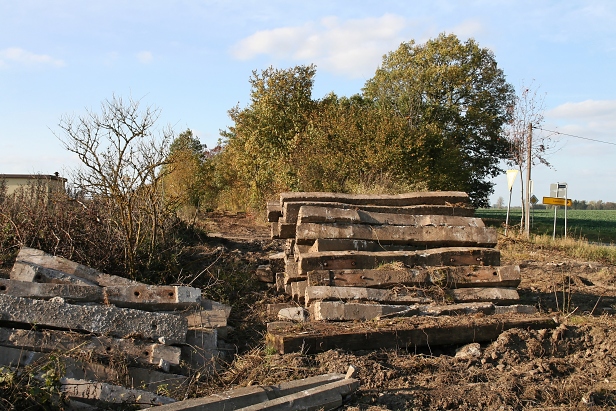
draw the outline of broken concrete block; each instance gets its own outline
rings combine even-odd
[[[50,327],[71,330],[78,330],[118,337],[125,337],[138,335],[142,338],[149,338],[169,345],[183,343],[186,337],[187,323],[185,319],[176,315],[148,312],[110,306],[85,306],[73,305],[58,301],[33,300],[5,295],[0,295],[0,322],[7,322],[36,325],[42,327]]]
[[[138,390],[133,390],[123,387],[110,384],[78,379],[66,378],[60,378],[61,390],[68,396],[72,398],[78,398],[116,404],[134,405],[140,408],[147,408],[154,406],[173,403],[175,400],[146,391]]]
[[[62,257],[53,256],[40,250],[24,247],[20,251],[17,257],[16,261],[29,263],[63,272],[83,279],[91,283],[101,286],[109,286],[136,285],[141,283],[122,277],[102,273],[94,269],[77,263]]]
[[[279,293],[280,292],[284,290],[284,283],[285,273],[283,272],[277,272],[275,277],[276,281],[276,289]]]
[[[277,316],[279,320],[284,321],[304,322],[308,320],[308,311],[302,307],[292,307],[288,308],[283,308],[279,311]]]
[[[280,218],[282,215],[282,208],[278,202],[276,201],[272,201],[274,202],[267,202],[267,221],[270,222],[277,222]]]
[[[455,358],[463,360],[477,359],[481,357],[482,353],[481,349],[481,345],[478,343],[471,343],[461,347],[456,350]]]
[[[305,300],[305,292],[307,284],[307,281],[303,280],[305,281],[299,281],[293,282],[291,283],[292,297],[302,305]]]
[[[217,365],[217,360],[219,356],[218,343],[218,336],[217,329],[209,330],[188,330],[186,337],[186,343],[181,347],[182,353],[182,361],[186,363],[193,370],[197,369],[208,368],[215,369]]]
[[[54,351],[68,351],[103,357],[125,357],[137,363],[156,366],[168,372],[169,365],[180,365],[180,348],[153,343],[141,340],[123,339],[118,339],[72,332],[53,330],[40,331],[4,328],[0,328],[0,346],[4,346],[48,353]]]
[[[39,283],[45,283],[66,284],[86,286],[96,286],[96,284],[76,276],[65,273],[64,272],[36,265],[28,262],[16,261],[10,273],[10,279],[17,281]]]
[[[268,304],[266,310],[267,316],[270,318],[277,318],[278,314],[281,309],[288,308],[296,307],[296,304],[292,303],[278,303],[274,304]]]
[[[20,348],[0,347],[0,366],[12,367],[15,368],[20,367],[27,366],[44,357],[45,354],[35,352],[27,350]]]
[[[256,270],[255,274],[258,280],[262,282],[271,283],[275,282],[274,281],[274,276],[272,271],[270,265],[259,265]]]

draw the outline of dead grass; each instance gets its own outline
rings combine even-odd
[[[616,247],[593,244],[584,239],[566,238],[558,238],[554,239],[550,236],[546,235],[532,235],[529,241],[522,234],[514,232],[510,232],[508,236],[499,236],[498,246],[504,259],[511,260],[524,260],[535,259],[542,254],[548,256],[551,254],[541,253],[536,252],[548,250],[553,251],[561,255],[576,259],[590,261],[596,261],[611,264],[616,264]]]

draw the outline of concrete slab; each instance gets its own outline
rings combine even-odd
[[[496,304],[511,304],[519,301],[520,297],[516,289],[510,288],[462,288],[460,289],[456,289],[446,290],[446,294],[450,296],[455,302],[492,302]]]
[[[141,340],[125,339],[118,339],[72,332],[53,330],[40,331],[5,328],[0,328],[0,346],[19,348],[47,353],[54,351],[64,352],[68,351],[91,355],[98,357],[126,357],[131,362],[147,365],[157,366],[164,370],[168,370],[170,365],[180,365],[180,348],[153,343]]]
[[[388,316],[397,313],[404,313],[405,316],[419,315],[420,311],[418,306],[400,305],[367,304],[351,303],[346,303],[334,301],[318,301],[313,303],[311,310],[314,320],[319,321],[368,321],[377,318]]]
[[[242,411],[272,411],[293,410],[313,411],[324,410],[326,411],[338,409],[342,404],[343,399],[353,393],[359,388],[360,384],[359,380],[350,378],[336,381],[316,387],[305,389],[300,392],[295,393],[243,408]]]
[[[40,250],[24,247],[20,251],[17,257],[16,261],[22,262],[26,262],[66,273],[83,279],[91,283],[101,286],[109,286],[136,285],[141,283],[123,277],[106,274],[89,267],[77,263],[62,257],[50,255]]]
[[[32,263],[21,261],[16,261],[10,273],[10,279],[17,281],[39,283],[69,284],[73,285],[90,286],[98,286],[93,282],[91,282],[76,276],[65,273],[61,271],[43,267]]]
[[[283,206],[283,221],[290,223],[297,223],[299,211],[303,206],[336,208],[362,210],[368,212],[373,212],[408,215],[441,215],[470,217],[474,217],[474,209],[471,204],[466,203],[435,205],[429,205],[423,204],[407,206],[384,206],[365,204],[347,204],[342,202],[326,201],[295,201],[291,202],[285,202]]]
[[[330,223],[347,224],[390,225],[401,226],[409,226],[418,227],[427,226],[450,227],[454,226],[463,227],[474,227],[483,228],[485,225],[481,218],[444,215],[417,215],[393,213],[374,212],[355,209],[349,209],[326,207],[304,206],[300,208],[297,224],[310,223],[332,224]]]
[[[134,308],[142,310],[168,310],[181,309],[193,307],[200,307],[201,303],[201,290],[197,288],[182,286],[164,286],[142,285],[132,285],[130,286],[110,286],[103,289],[105,302],[119,307]]]
[[[156,340],[168,345],[183,343],[186,339],[187,323],[185,319],[176,315],[148,312],[110,306],[83,306],[67,304],[62,301],[53,300],[49,301],[27,299],[5,295],[0,295],[0,323],[18,323],[72,330],[78,330],[118,337],[139,336],[143,338]]]
[[[369,301],[396,304],[424,304],[432,302],[432,299],[425,297],[422,290],[404,289],[397,290],[387,289],[379,289],[359,287],[341,287],[319,286],[308,286],[305,290],[305,300],[307,307],[316,301],[323,300],[348,301]]]
[[[212,395],[207,397],[190,399],[172,404],[161,406],[156,409],[160,411],[228,411],[239,410],[252,405],[263,403],[273,399],[290,395],[344,379],[344,374],[333,373],[311,377],[304,379],[286,382],[271,386],[258,386],[244,387]]]
[[[538,309],[535,306],[514,304],[509,306],[495,306],[495,314],[534,314],[538,313]]]
[[[0,294],[6,294],[17,297],[40,299],[50,299],[56,297],[60,297],[69,302],[97,302],[101,303],[104,301],[103,288],[97,286],[69,284],[45,283],[0,279]]]
[[[317,239],[347,239],[377,241],[382,244],[400,244],[433,247],[469,247],[473,246],[484,247],[494,247],[497,243],[497,234],[496,229],[492,228],[469,226],[408,226],[388,225],[309,223],[298,223],[296,227],[296,242],[302,244],[311,244]]]
[[[500,266],[500,252],[492,248],[470,247],[443,247],[417,251],[360,252],[349,251],[345,252],[323,252],[300,255],[298,263],[298,271],[300,275],[307,275],[308,271],[321,270],[374,269],[388,269],[387,264],[402,264],[407,267],[414,268],[432,266],[450,266],[473,265]]]
[[[284,192],[280,194],[280,203],[283,207],[286,202],[305,202],[309,201],[322,202],[338,202],[347,204],[360,205],[368,204],[372,205],[393,206],[428,205],[441,205],[461,203],[468,204],[470,199],[467,194],[463,192],[449,191],[435,191],[431,192],[415,192],[393,195],[385,195],[349,194],[325,192]]]
[[[20,348],[0,347],[0,366],[10,367],[15,368],[27,366],[32,364],[40,359],[45,357],[45,354],[31,351]]]
[[[67,378],[60,378],[62,392],[72,398],[78,398],[99,401],[105,403],[120,404],[137,406],[139,408],[147,408],[160,405],[173,403],[175,400],[146,391],[129,389],[120,386],[104,383],[95,382],[87,380]]]

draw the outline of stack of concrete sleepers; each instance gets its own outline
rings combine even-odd
[[[272,225],[272,238],[287,238],[284,253],[284,271],[275,273],[276,286],[307,307],[313,320],[364,320],[400,315],[433,315],[437,313],[496,312],[498,306],[513,304],[520,300],[516,289],[520,281],[519,266],[500,266],[500,252],[494,248],[497,242],[497,231],[486,227],[481,219],[475,217],[467,194],[462,192],[418,192],[396,195],[355,195],[332,193],[281,193],[280,204],[268,204],[268,217]]]
[[[32,248],[21,248],[8,280],[0,277],[0,366],[18,367],[32,363],[50,352],[71,353],[71,358],[64,358],[66,372],[62,380],[64,391],[72,398],[110,403],[119,402],[133,402],[142,405],[170,403],[172,399],[156,394],[162,388],[169,392],[182,386],[190,372],[196,370],[213,370],[221,353],[219,346],[226,344],[219,337],[225,329],[230,307],[201,298],[201,289],[182,286],[151,286],[121,277],[106,274],[63,258],[50,255]],[[109,364],[121,364],[120,370]]]

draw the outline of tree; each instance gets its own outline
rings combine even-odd
[[[527,210],[525,209],[524,180],[528,166],[527,161],[531,128],[541,128],[544,121],[544,95],[538,95],[538,88],[534,88],[532,83],[526,87],[523,83],[514,99],[513,104],[510,108],[511,117],[505,129],[505,136],[510,146],[510,152],[508,162],[511,166],[518,168],[520,177],[522,206],[521,227],[524,227],[525,214]],[[531,147],[531,167],[540,164],[550,167],[547,156],[552,148],[552,141],[549,136],[533,132]]]
[[[504,202],[505,204],[504,198],[501,196],[499,196],[495,205],[495,208],[502,209],[504,206]]]
[[[164,176],[163,167],[167,163],[169,144],[173,137],[173,131],[168,128],[162,130],[154,129],[161,110],[152,107],[140,108],[140,102],[131,99],[127,101],[115,96],[101,104],[100,114],[88,109],[84,115],[75,117],[66,115],[61,118],[59,124],[61,135],[56,134],[67,150],[77,155],[82,165],[72,173],[72,179],[78,190],[88,198],[107,203],[108,222],[115,230],[124,250],[124,259],[128,275],[135,275],[137,253],[145,250],[149,258],[154,257],[166,215],[160,183]]]
[[[169,148],[169,154],[165,168],[164,189],[165,200],[175,206],[190,205],[198,208],[204,194],[204,160],[205,162],[204,153],[205,148],[191,130],[187,129],[174,139]]]
[[[480,48],[474,40],[470,39],[463,43],[454,35],[442,34],[420,46],[413,41],[402,43],[398,49],[385,55],[381,66],[363,88],[364,95],[395,115],[405,120],[412,140],[405,153],[409,171],[407,178],[412,181],[425,181],[429,189],[438,190],[447,189],[467,191],[475,206],[486,206],[494,185],[488,180],[502,171],[499,167],[499,161],[506,158],[508,147],[501,135],[503,125],[509,120],[510,114],[507,110],[513,103],[513,87],[506,82],[503,72],[498,66],[493,53],[488,49]]]
[[[294,171],[287,160],[295,144],[297,136],[305,129],[314,106],[311,95],[316,67],[311,65],[284,69],[269,68],[260,72],[253,71],[250,81],[251,87],[251,103],[245,108],[241,109],[237,106],[228,112],[235,125],[220,133],[225,139],[225,147],[221,163],[226,167],[227,178],[248,205],[257,208],[261,207],[265,200],[278,192],[296,188],[297,182]]]

